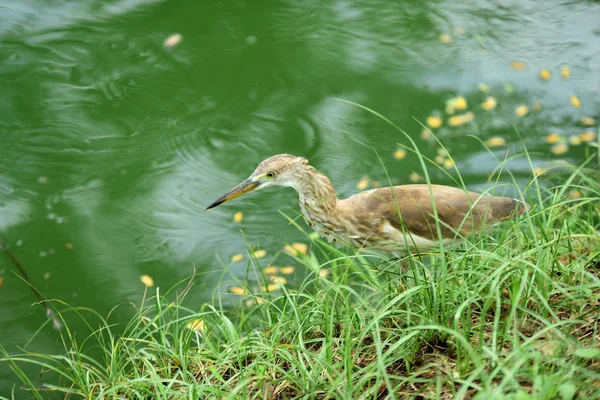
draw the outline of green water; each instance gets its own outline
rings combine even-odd
[[[247,269],[244,261],[224,270],[233,254],[247,251],[247,242],[267,250],[266,265],[284,242],[302,241],[305,237],[277,211],[296,216],[298,199],[291,189],[265,190],[207,212],[206,205],[250,174],[261,159],[283,152],[307,156],[313,165],[329,176],[342,196],[354,193],[361,176],[386,182],[382,161],[394,184],[410,183],[409,174],[422,171],[416,157],[409,153],[403,161],[392,158],[399,143],[410,144],[401,134],[371,114],[335,98],[355,101],[378,111],[410,134],[425,155],[434,158],[438,146],[421,138],[422,124],[431,113],[445,114],[445,100],[464,95],[475,120],[458,128],[445,125],[436,131],[455,159],[470,189],[484,190],[491,185],[487,180],[506,153],[517,154],[526,146],[536,167],[543,168],[560,159],[579,163],[592,148],[588,145],[571,146],[564,155],[553,155],[545,138],[551,132],[573,137],[588,130],[579,120],[584,116],[600,118],[600,4],[590,1],[410,1],[398,2],[374,0],[360,4],[348,1],[261,2],[257,1],[0,1],[0,231],[43,295],[107,315],[115,305],[140,302],[143,292],[140,275],[149,274],[160,288],[168,288],[195,271],[200,274],[187,300],[193,309],[225,289],[231,275],[243,277]],[[27,342],[47,319],[26,284],[17,277],[10,259],[0,251],[0,344],[13,351]],[[62,349],[57,332],[46,325],[27,349],[49,351]],[[522,157],[505,164],[523,190],[531,178],[531,168]],[[8,394],[16,378],[5,365],[0,365],[0,395]],[[489,152],[470,134],[484,141],[498,135],[508,143]],[[454,184],[444,170],[431,165],[429,171],[435,183]],[[493,111],[482,111],[480,104],[490,94],[499,104]],[[170,49],[162,42],[173,33],[181,33],[182,41]],[[530,114],[519,118],[514,111],[520,103],[529,106]],[[560,78],[560,67],[567,65],[573,70],[569,79]],[[548,82],[537,77],[543,67],[553,72]],[[244,211],[243,223],[232,223],[235,211]],[[112,316],[115,323],[131,314],[125,310]],[[525,70],[513,69],[512,61],[525,62]],[[570,103],[571,94],[581,99],[579,109]],[[438,40],[444,32],[453,38],[449,44]],[[478,83],[489,85],[489,93],[480,92]],[[282,255],[277,264],[294,262]],[[506,193],[517,193],[515,185],[506,187]],[[534,103],[542,104],[541,112],[532,111]],[[512,183],[506,172],[499,181]],[[237,301],[227,294],[222,301]]]

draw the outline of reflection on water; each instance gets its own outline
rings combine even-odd
[[[537,1],[486,2],[371,2],[360,5],[347,1],[313,1],[265,6],[249,2],[185,2],[137,1],[45,2],[9,2],[0,9],[0,131],[0,228],[43,294],[107,313],[116,303],[139,302],[143,292],[142,275],[152,276],[155,285],[166,289],[195,270],[199,275],[189,300],[193,308],[232,285],[231,276],[244,277],[248,259],[228,266],[233,254],[246,254],[248,245],[266,250],[266,256],[252,266],[257,271],[268,265],[285,244],[307,239],[280,214],[297,217],[297,196],[291,189],[263,190],[206,213],[204,208],[217,196],[247,177],[264,157],[284,152],[307,156],[313,165],[329,176],[342,197],[355,193],[358,180],[388,182],[384,166],[393,184],[404,184],[423,175],[417,157],[409,150],[396,160],[394,154],[407,139],[379,118],[338,98],[364,104],[389,118],[415,140],[426,157],[437,159],[440,145],[422,133],[430,116],[439,117],[440,126],[432,128],[454,160],[442,156],[440,165],[430,164],[430,175],[436,183],[453,184],[454,163],[471,189],[487,190],[502,160],[529,149],[535,167],[545,168],[560,157],[572,161],[581,160],[597,134],[600,53],[598,49],[600,8],[592,3],[553,1],[541,7]],[[4,256],[0,253],[3,305],[0,314],[2,344],[30,337],[44,319]],[[530,164],[518,156],[504,165],[522,189],[531,178]],[[518,193],[511,176],[505,171],[499,179],[507,193]],[[55,335],[44,329],[38,344],[52,347]],[[164,41],[176,32],[182,35],[178,46],[164,46]],[[466,102],[451,114],[446,111],[450,99]],[[496,146],[488,152],[481,143],[492,138]],[[233,214],[243,210],[244,220],[235,224]],[[560,145],[562,154],[551,154],[551,147]],[[292,258],[276,261],[294,267]],[[527,107],[527,113],[517,112],[520,105]],[[226,301],[240,301],[234,296],[225,296]]]

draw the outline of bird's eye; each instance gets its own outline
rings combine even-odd
[[[274,172],[268,172],[266,176],[269,178],[271,178],[275,177],[276,173]]]

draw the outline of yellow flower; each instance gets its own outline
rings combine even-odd
[[[571,72],[570,67],[566,66],[562,66],[564,67],[561,67],[561,71],[560,73],[561,77],[565,79],[569,79]]]
[[[369,178],[365,176],[356,184],[356,188],[359,190],[363,190],[366,189],[369,185]]]
[[[231,262],[233,263],[241,261],[244,259],[244,255],[239,253],[234,255],[231,258]]]
[[[281,267],[280,271],[282,274],[289,275],[294,273],[295,271],[295,267],[291,266],[287,266],[285,267]]]
[[[252,256],[257,259],[258,259],[262,258],[266,256],[266,251],[261,249],[262,250],[257,250],[252,253]]]
[[[596,134],[592,131],[587,131],[579,135],[579,138],[584,142],[590,142],[594,140],[596,138]]]
[[[497,102],[495,98],[489,95],[483,103],[481,103],[481,107],[485,110],[488,111],[493,109],[497,106]]]
[[[581,118],[582,123],[585,125],[589,126],[593,126],[595,125],[595,121],[594,119],[590,117],[585,116]]]
[[[568,145],[563,143],[557,143],[559,144],[555,144],[551,149],[552,153],[558,155],[560,155],[566,153],[568,150]]]
[[[274,266],[268,266],[263,269],[263,273],[268,275],[277,274],[278,270],[278,268]]]
[[[525,69],[526,65],[524,62],[518,61],[513,61],[511,64],[514,69],[517,70],[521,70]]]
[[[201,319],[195,319],[187,322],[186,327],[191,330],[193,330],[199,332],[203,332],[204,330],[204,321]]]
[[[441,34],[439,37],[440,42],[444,43],[446,44],[451,42],[452,40],[451,36],[447,34],[443,33],[445,34]]]

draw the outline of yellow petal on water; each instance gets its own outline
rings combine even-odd
[[[441,147],[438,147],[436,151],[438,156],[446,157],[448,154],[447,150],[445,148]]]
[[[442,121],[441,117],[437,116],[428,116],[426,120],[427,125],[431,127],[432,128],[438,128],[442,125]]]
[[[257,250],[252,253],[252,256],[257,259],[264,258],[266,255],[266,251],[261,249],[262,250]]]
[[[504,138],[497,136],[490,138],[484,143],[489,147],[497,147],[506,145],[506,142]]]
[[[551,149],[552,153],[556,155],[560,155],[566,153],[568,150],[568,145],[563,143],[557,143],[559,144],[555,144]]]
[[[229,288],[230,293],[238,295],[244,295],[248,294],[248,292],[246,288],[241,287],[237,286],[234,286]]]
[[[245,303],[247,307],[250,307],[259,304],[257,305],[268,303],[266,302],[268,301],[261,297],[255,297],[247,299]]]
[[[513,69],[517,70],[521,70],[525,69],[526,65],[524,62],[518,61],[513,61],[511,64],[513,68]]]
[[[186,328],[199,332],[203,332],[204,330],[204,321],[201,319],[195,319],[193,320],[187,321]]]
[[[453,127],[462,125],[463,123],[463,119],[459,116],[453,116],[449,118],[448,123],[449,126],[453,126]]]
[[[479,83],[478,85],[478,89],[482,92],[488,92],[489,90],[489,86],[487,84],[483,83]]]
[[[409,180],[412,182],[416,182],[424,180],[424,178],[417,173],[413,171],[409,176]]]
[[[320,277],[326,277],[330,274],[329,270],[325,269],[320,269],[319,272]]]
[[[307,254],[307,250],[308,248],[306,244],[302,243],[292,243],[292,248],[298,252],[299,253],[303,254]]]
[[[579,135],[579,139],[580,138],[582,142],[589,142],[593,141],[596,137],[596,134],[592,131],[587,131]]]
[[[522,117],[528,114],[529,112],[529,110],[527,106],[525,105],[520,105],[515,109],[515,113],[518,117]]]
[[[175,46],[180,43],[183,38],[181,34],[177,33],[170,35],[169,37],[164,40],[163,45],[166,47],[171,48]]]
[[[457,36],[463,35],[465,33],[465,29],[463,27],[457,26],[453,28],[453,33]]]
[[[534,174],[538,176],[540,176],[544,174],[547,170],[545,168],[537,167],[538,168],[534,168]]]
[[[466,123],[470,122],[474,120],[474,113],[472,112],[468,112],[464,114],[463,115],[463,122]]]
[[[439,37],[440,42],[445,43],[450,43],[452,41],[452,37],[449,35],[445,33],[443,35],[442,33]]]
[[[576,96],[572,95],[571,97],[570,95],[570,101],[573,106],[578,108],[581,107],[581,103],[579,98]]]
[[[560,73],[561,77],[565,79],[569,79],[571,72],[570,67],[566,66],[562,66],[561,69]]]
[[[369,178],[365,176],[356,184],[356,188],[359,190],[363,190],[366,189],[369,185]]]
[[[267,275],[270,275],[277,274],[279,269],[275,266],[268,266],[263,269],[263,273]]]
[[[445,159],[443,156],[437,155],[434,160],[435,160],[436,163],[441,165],[442,164],[444,163]]]
[[[281,267],[280,270],[281,273],[287,275],[293,274],[295,271],[295,267],[291,266],[284,266],[286,267]]]
[[[381,186],[381,182],[377,181],[372,181],[371,184],[373,188],[380,188]]]
[[[300,254],[306,254],[307,252],[307,245],[303,243],[293,243],[292,245],[288,245],[284,246],[283,251],[293,256],[296,256]]]
[[[551,133],[546,137],[546,141],[548,144],[552,144],[557,143],[560,139],[560,135],[557,133]]]
[[[74,247],[73,243],[69,242],[68,241],[65,245],[65,246],[68,250],[72,250]]]
[[[581,122],[585,125],[590,126],[594,126],[596,122],[595,121],[593,118],[587,116],[583,116],[581,119]]]
[[[575,145],[580,145],[582,142],[581,138],[578,136],[573,136],[569,137],[569,144],[572,145],[577,146]]]
[[[281,287],[281,285],[277,283],[273,283],[266,286],[262,286],[261,288],[262,292],[273,292],[279,290]]]
[[[394,154],[394,158],[400,160],[405,158],[406,156],[406,151],[403,149],[397,149]]]
[[[445,159],[443,163],[443,167],[446,169],[450,169],[454,167],[455,163],[450,159]]]
[[[540,103],[534,103],[532,106],[533,111],[536,112],[540,112],[542,109],[542,107]]]
[[[243,219],[243,213],[241,212],[236,212],[234,215],[233,219],[235,223],[241,223]]]
[[[495,98],[489,95],[483,103],[481,103],[482,110],[483,109],[487,111],[494,109],[497,105],[497,102]]]
[[[140,281],[147,287],[153,287],[154,285],[154,283],[153,278],[148,275],[143,275],[140,277]]]
[[[542,69],[539,74],[540,78],[544,80],[549,80],[551,77],[551,72],[547,69]]]
[[[273,283],[277,283],[283,285],[287,284],[287,279],[283,277],[279,276],[273,276],[268,278],[269,282]]]
[[[233,263],[241,261],[244,259],[244,255],[240,253],[236,254],[231,257],[231,262]]]
[[[463,110],[467,108],[467,102],[465,98],[461,96],[459,96],[455,98],[453,104],[455,109],[458,110]]]
[[[430,131],[427,129],[423,129],[421,133],[421,139],[425,140],[429,139],[432,135]]]

